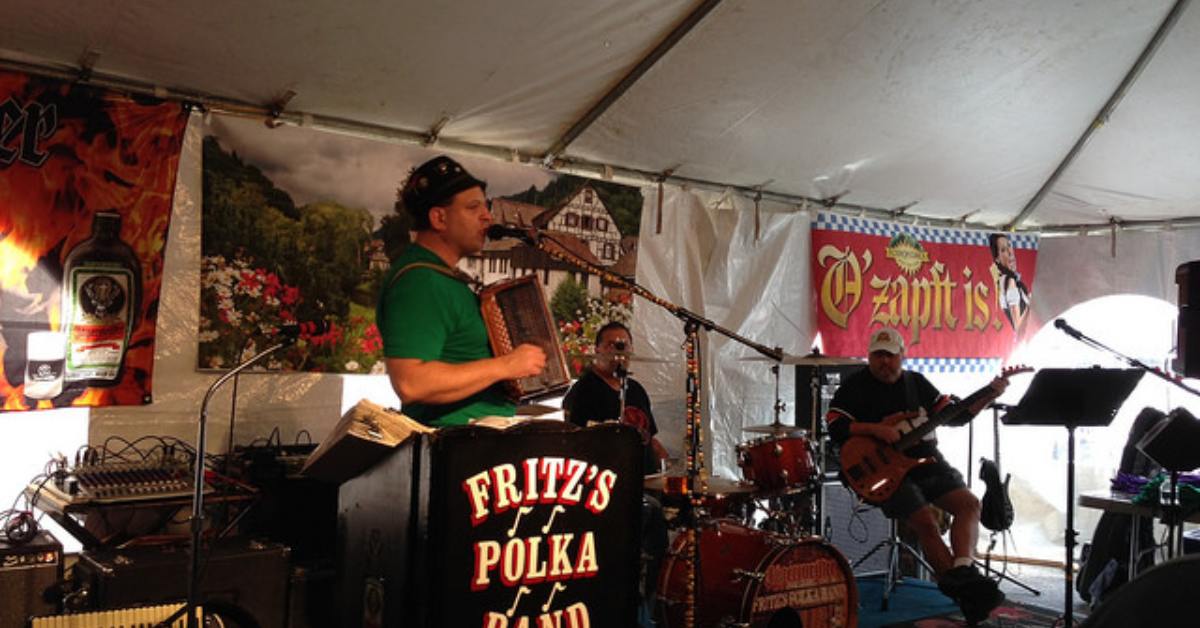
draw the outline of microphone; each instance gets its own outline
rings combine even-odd
[[[279,336],[282,341],[288,344],[292,344],[296,342],[301,335],[313,336],[325,334],[330,330],[331,326],[328,320],[318,320],[316,321],[308,321],[284,324],[279,327]]]
[[[540,235],[539,229],[520,227],[514,225],[494,224],[487,228],[486,233],[487,240],[498,240],[506,238],[514,238],[531,243]]]
[[[1063,319],[1060,318],[1055,320],[1054,326],[1069,335],[1078,340],[1082,340],[1082,333],[1070,325]]]

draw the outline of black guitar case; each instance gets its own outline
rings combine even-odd
[[[1109,569],[1111,580],[1102,586],[1101,598],[1127,581],[1130,545],[1131,515],[1104,512],[1093,533],[1089,551],[1085,552],[1075,583],[1076,590],[1082,599],[1092,602],[1092,584],[1105,570],[1110,561],[1116,561],[1116,570]],[[1165,417],[1164,412],[1146,406],[1134,420],[1122,454],[1119,471],[1150,477],[1158,472],[1158,466],[1134,447],[1148,429]],[[1148,548],[1154,545],[1152,526],[1142,525],[1139,531],[1139,547]],[[1147,552],[1139,559],[1138,570],[1142,570],[1154,564],[1154,552]]]

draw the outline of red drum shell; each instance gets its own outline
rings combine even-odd
[[[762,490],[777,490],[805,486],[815,475],[815,468],[811,445],[807,439],[801,436],[779,437],[767,436],[738,446],[738,461],[746,480],[753,482]]]
[[[718,626],[736,623],[753,627],[767,626],[776,615],[796,615],[805,628],[849,628],[857,625],[858,595],[853,573],[846,559],[832,546],[819,539],[799,540],[749,528],[728,520],[717,520],[700,531],[700,566],[695,593],[698,605],[694,624],[698,626]],[[662,626],[674,628],[684,625],[687,567],[689,543],[686,532],[677,536],[661,568],[658,586]]]

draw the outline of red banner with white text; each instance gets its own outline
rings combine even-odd
[[[0,350],[4,357],[0,374],[0,408],[8,410],[149,403],[158,300],[163,268],[162,258],[187,113],[180,104],[137,98],[62,81],[0,71]]]
[[[930,359],[1005,359],[1026,331],[1037,256],[1037,236],[963,229],[917,226],[863,218],[821,213],[812,228],[814,304],[824,353],[834,356],[864,357],[870,332],[882,327],[894,327],[905,337],[907,357]]]

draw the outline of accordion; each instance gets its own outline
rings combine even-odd
[[[485,287],[479,294],[482,315],[493,352],[499,356],[510,352],[518,345],[527,343],[539,346],[545,351],[547,357],[546,366],[540,374],[506,382],[510,395],[520,403],[563,393],[570,386],[570,374],[560,346],[558,335],[542,290],[538,284],[536,275],[528,275],[520,278],[499,282]]]

